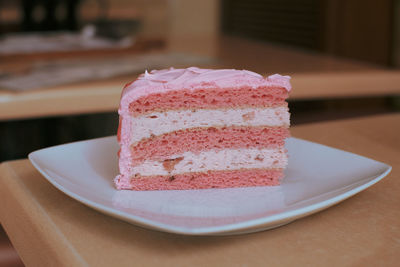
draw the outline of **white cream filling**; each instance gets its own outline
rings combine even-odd
[[[147,160],[140,165],[131,168],[131,175],[134,176],[137,174],[141,176],[170,175],[192,172],[205,172],[211,170],[234,170],[252,168],[260,169],[267,168],[284,168],[287,164],[287,156],[283,147],[278,149],[226,149],[218,151],[211,150],[198,153],[188,152],[178,155],[171,156],[170,159],[177,159],[173,163],[166,166],[164,161]]]
[[[144,138],[148,138],[155,134],[155,136],[179,130],[200,127],[244,126],[285,126],[289,125],[289,115],[287,107],[276,107],[274,108],[245,108],[241,109],[211,110],[207,109],[189,110],[174,110],[163,112],[156,112],[137,117],[132,117],[132,136],[131,143],[138,142]]]

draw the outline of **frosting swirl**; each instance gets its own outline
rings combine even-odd
[[[145,73],[139,76],[138,81],[147,81],[150,85],[153,83],[167,83],[175,86],[190,87],[196,84],[203,83],[216,83],[223,80],[227,83],[239,80],[248,80],[251,82],[259,83],[264,80],[271,82],[281,82],[283,87],[290,91],[289,76],[282,76],[277,74],[269,76],[265,78],[257,73],[246,70],[224,69],[202,69],[195,67],[191,67],[184,69],[176,69],[172,67],[171,68],[162,70],[153,70],[149,73],[146,69]]]

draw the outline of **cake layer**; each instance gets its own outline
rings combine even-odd
[[[289,109],[285,106],[270,108],[252,108],[230,109],[215,109],[171,110],[163,112],[155,112],[142,116],[132,118],[131,125],[132,136],[131,137],[131,143],[135,143],[147,138],[185,129],[204,127],[244,126],[288,126],[290,122],[288,110]]]
[[[287,156],[284,148],[268,149],[259,149],[252,148],[248,149],[225,149],[217,151],[212,150],[195,153],[188,151],[181,154],[174,155],[169,159],[163,161],[145,160],[142,164],[135,166],[131,166],[130,171],[130,176],[148,176],[173,175],[181,173],[215,171],[224,170],[257,169],[284,168],[287,164]]]
[[[210,107],[202,103],[219,106],[218,99],[222,97],[224,104],[231,97],[230,103],[235,107],[246,105],[256,99],[260,99],[258,103],[265,105],[271,99],[273,104],[275,98],[280,94],[282,99],[287,98],[287,94],[291,89],[290,81],[290,76],[273,75],[265,77],[253,72],[244,70],[224,69],[215,70],[211,69],[201,69],[192,67],[185,69],[176,69],[172,68],[163,70],[154,70],[149,73],[147,71],[135,81],[125,86],[121,98],[119,113],[121,115],[127,115],[131,112],[136,113],[141,113],[153,110],[159,108],[176,107],[181,108],[184,104],[186,109],[193,106],[197,103],[202,107]],[[216,99],[212,98],[214,90],[217,97]],[[261,98],[256,95],[260,94]]]
[[[161,160],[169,157],[175,154],[180,154],[186,151],[198,152],[204,150],[210,150],[214,149],[218,150],[228,148],[234,149],[245,148],[276,148],[284,146],[285,138],[289,137],[289,130],[285,127],[247,127],[221,127],[199,128],[183,130],[172,132],[144,140],[131,146],[132,163],[135,165],[142,163],[145,159]]]
[[[212,90],[206,89],[170,91],[165,93],[158,93],[144,96],[129,104],[129,111],[135,116],[139,116],[140,114],[152,112],[156,110],[172,109],[176,110],[181,109],[203,109],[226,108],[249,107],[257,107],[261,106],[270,107],[285,105],[285,100],[288,96],[287,90],[281,87],[260,87],[255,89],[247,86],[248,87],[234,88],[216,88]]]
[[[202,173],[187,173],[170,176],[154,176],[150,178],[134,178],[130,179],[125,177],[117,176],[115,180],[115,183],[118,189],[145,190],[175,190],[196,189],[219,188],[249,187],[254,186],[267,186],[278,185],[283,176],[283,171],[280,169],[253,169],[249,170],[240,170],[210,171]]]

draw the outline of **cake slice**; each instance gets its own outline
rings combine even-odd
[[[265,78],[256,73],[244,70],[223,69],[219,70],[192,68],[156,70],[142,74],[137,80],[125,86],[121,98],[119,112],[120,117],[118,133],[118,140],[120,144],[119,161],[120,174],[114,180],[117,189],[146,190],[171,190],[240,187],[278,185],[283,177],[283,171],[287,164],[287,155],[284,145],[289,133],[290,118],[286,99],[291,88],[288,76],[273,75]]]

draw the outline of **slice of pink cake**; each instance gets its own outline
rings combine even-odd
[[[223,69],[219,70],[202,69],[192,67],[187,69],[171,69],[147,72],[125,87],[122,93],[119,111],[120,118],[118,134],[118,140],[120,144],[119,161],[120,174],[114,180],[117,189],[146,190],[168,190],[218,188],[278,185],[283,176],[283,171],[287,164],[287,154],[284,148],[285,140],[289,135],[290,116],[286,99],[291,88],[288,76],[273,75],[265,78],[256,73],[244,70]]]

